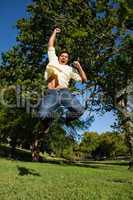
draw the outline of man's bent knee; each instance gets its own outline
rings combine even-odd
[[[51,119],[52,117],[52,113],[50,112],[43,111],[39,111],[38,116],[39,118],[43,120],[46,119]]]

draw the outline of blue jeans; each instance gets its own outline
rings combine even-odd
[[[39,107],[39,113],[38,111],[39,117],[40,119],[45,121],[50,122],[53,118],[53,112],[54,112],[61,106],[62,106],[68,110],[68,112],[66,112],[66,114],[63,120],[70,121],[74,120],[78,118],[84,113],[84,109],[81,105],[80,103],[70,91],[66,88],[62,88],[60,89],[48,89],[46,96],[43,97],[41,101],[41,103]],[[62,117],[63,119],[63,116]]]

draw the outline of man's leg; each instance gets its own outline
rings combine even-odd
[[[40,105],[38,114],[40,119],[41,127],[41,131],[43,132],[47,132],[52,122],[53,118],[53,113],[57,108],[59,106],[59,102],[58,95],[56,91],[57,90],[48,90],[47,95],[42,98],[41,103]]]
[[[84,112],[85,110],[84,108],[76,98],[75,96],[71,94],[67,89],[66,91],[62,92],[61,99],[60,97],[61,101],[61,104],[66,108],[69,110],[66,114],[65,121],[66,119],[66,122],[72,121],[79,118]]]

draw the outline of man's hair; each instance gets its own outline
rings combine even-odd
[[[61,50],[58,55],[58,57],[62,56],[60,55],[64,53],[68,54],[69,60],[70,58],[70,53],[66,50]]]

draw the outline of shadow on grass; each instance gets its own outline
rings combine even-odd
[[[111,181],[115,183],[126,184],[131,184],[132,186],[133,182],[125,179],[114,179]]]
[[[104,169],[112,169],[114,165],[115,166],[127,166],[128,168],[129,163],[126,161],[95,161],[91,160],[85,161],[74,161],[62,159],[51,159],[41,158],[43,159],[39,162],[44,163],[55,164],[65,166],[72,166],[85,167],[89,168]],[[5,157],[9,159],[17,160],[27,162],[31,162],[32,160],[31,152],[30,151],[26,151],[22,149],[17,149],[16,148],[14,157],[10,157],[11,148],[8,146],[1,146],[0,144],[0,155],[1,157]],[[33,173],[35,175],[33,171],[29,170],[26,168],[20,168],[19,166],[18,170],[20,171],[20,175],[24,174],[24,175]]]
[[[18,171],[20,176],[31,175],[36,176],[40,176],[40,174],[35,171],[36,170],[26,168],[24,167],[17,166]]]
[[[78,161],[62,160],[49,160],[45,159],[44,163],[45,161],[45,163],[56,164],[64,166],[72,166],[83,167],[90,168],[101,169],[108,170],[113,169],[114,163],[110,162],[109,161],[106,165],[106,163],[102,163],[101,161],[90,161],[84,162]],[[121,162],[119,165],[119,163],[114,164],[116,165],[118,164],[118,166],[128,166],[128,163],[123,162],[123,165]]]
[[[124,166],[128,166],[129,164],[129,162],[127,161],[120,161],[122,160],[116,161],[118,160],[114,161],[116,160],[112,161],[108,161],[104,160],[106,161],[81,161],[81,163],[86,165],[87,164],[94,164],[107,165],[113,165]]]
[[[12,150],[11,152],[11,148],[10,146],[0,145],[0,156],[6,158],[16,160],[29,161],[27,162],[32,161],[31,152],[19,149],[15,149],[14,154],[14,155],[11,154]]]

